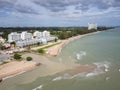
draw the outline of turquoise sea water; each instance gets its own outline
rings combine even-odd
[[[85,65],[94,63],[99,66],[103,65],[108,69],[102,73],[98,74],[95,73],[97,72],[93,72],[92,74],[96,74],[89,77],[87,77],[84,73],[80,73],[72,78],[65,72],[62,74],[58,74],[51,76],[43,77],[39,77],[34,81],[30,83],[23,83],[26,78],[32,79],[33,75],[34,77],[34,72],[29,72],[19,75],[15,77],[10,78],[4,81],[0,84],[0,90],[120,90],[120,70],[119,72],[120,66],[120,28],[116,29],[114,29],[106,31],[101,32],[96,34],[87,36],[76,40],[70,43],[63,48],[59,56],[55,57],[51,57],[50,59],[55,61],[57,62],[61,62],[66,64],[72,62],[74,62],[80,64],[85,64]],[[37,73],[37,69],[35,69],[36,71]],[[31,75],[27,74],[27,73],[31,73],[29,74]]]

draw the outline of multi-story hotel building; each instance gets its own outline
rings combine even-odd
[[[45,31],[41,32],[37,31],[33,33],[33,35],[32,37],[32,33],[29,33],[25,31],[26,32],[19,33],[15,33],[17,32],[9,34],[8,37],[8,42],[13,42],[13,40],[16,44],[16,46],[21,47],[23,47],[29,45],[37,44],[39,42],[40,43],[42,43],[46,44],[47,42],[55,40],[55,38],[58,38],[54,36],[51,36],[49,31]],[[36,38],[33,38],[34,37]]]
[[[36,30],[33,34],[34,37],[39,39],[42,38],[43,34],[42,36],[42,32],[37,31]]]
[[[32,34],[25,31],[26,32],[22,32],[21,35],[21,39],[24,40],[28,40],[32,39]]]
[[[88,23],[88,30],[94,29],[97,30],[97,24],[95,23]]]
[[[43,38],[51,37],[50,36],[50,32],[49,32],[45,30],[44,32],[43,30]]]
[[[14,42],[22,40],[21,39],[21,34],[20,34],[16,32],[12,32],[14,33],[10,33],[8,36],[8,42]]]

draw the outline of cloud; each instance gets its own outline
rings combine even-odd
[[[29,7],[25,6],[22,6],[14,8],[19,12],[29,14],[40,14],[40,13]]]
[[[14,3],[13,4],[14,0],[0,0],[0,9],[2,9],[8,7],[6,8],[10,7],[8,8],[13,7]]]
[[[68,6],[70,6],[74,5],[75,7],[75,9],[85,11],[89,10],[91,7],[95,7],[99,9],[107,9],[111,7],[120,7],[120,0],[86,0],[88,1],[84,0],[43,0],[45,1],[41,0],[33,0],[34,3],[38,5],[42,6],[48,9],[53,12],[57,12],[61,11],[66,10]]]
[[[24,0],[24,2],[23,2],[20,0],[0,0],[0,9],[9,9],[10,11],[10,9],[14,11],[16,11],[20,13],[33,14],[39,14],[39,12],[35,11],[37,10],[33,8],[32,5],[33,3],[29,0]]]
[[[46,8],[47,9],[48,9],[53,12],[57,12],[62,11],[66,9],[66,5],[67,6],[70,4],[64,0],[33,0],[33,4],[34,3],[41,6]]]
[[[32,0],[28,0],[20,1],[22,0],[17,0],[14,6],[14,9],[19,12],[23,13],[32,14],[40,14],[38,10],[37,9],[36,5],[32,2],[30,1]]]
[[[4,24],[5,25],[7,25],[8,22],[11,26],[13,22],[15,26],[16,25],[24,25],[24,24],[28,25],[28,23],[32,25],[37,25],[42,24],[46,26],[47,25],[64,25],[65,20],[68,21],[65,25],[68,23],[69,23],[69,25],[75,24],[74,25],[78,24],[73,22],[79,22],[83,23],[83,22],[87,23],[91,21],[91,20],[95,20],[100,22],[101,21],[100,18],[101,19],[108,21],[111,19],[113,20],[114,19],[118,21],[119,21],[120,13],[120,0],[0,0],[0,25],[4,25],[3,24],[4,20],[6,21]],[[12,23],[10,22],[10,23],[7,21],[13,21]],[[90,17],[92,17],[92,19],[89,20]],[[107,22],[110,23],[112,23],[111,22]],[[109,15],[111,16],[108,16]],[[94,18],[96,19],[93,19]],[[70,20],[72,21],[69,21]]]
[[[19,0],[0,0],[0,9],[6,8],[10,8],[21,13],[34,14],[39,14],[39,13],[41,9],[38,7],[43,7],[51,12],[63,12],[69,9],[67,8],[70,6],[74,6],[75,10],[80,10],[78,11],[86,12],[92,8],[97,8],[99,10],[106,10],[112,7],[114,8],[119,7],[120,7],[120,0],[23,0],[25,1]],[[39,8],[36,8],[37,7]]]

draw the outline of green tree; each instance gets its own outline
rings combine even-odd
[[[15,46],[17,44],[15,42],[11,42],[10,44]]]
[[[33,60],[33,58],[31,57],[27,57],[26,60],[29,61]]]
[[[13,58],[17,60],[21,60],[22,56],[21,58],[21,55],[16,53],[17,54],[14,54]]]
[[[4,38],[8,40],[8,37],[9,31],[7,31],[5,30],[2,36]]]

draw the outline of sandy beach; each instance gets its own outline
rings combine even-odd
[[[61,52],[62,47],[70,42],[83,37],[94,34],[101,32],[99,31],[97,32],[95,32],[82,35],[75,36],[64,40],[61,40],[61,43],[52,47],[51,47],[47,49],[46,50],[48,55],[52,56],[56,56],[59,55],[60,51]]]
[[[5,77],[13,75],[21,72],[26,71],[33,69],[36,65],[36,62],[33,62],[29,61],[31,62],[23,61],[12,61],[8,63],[0,66],[0,78],[5,78]]]

